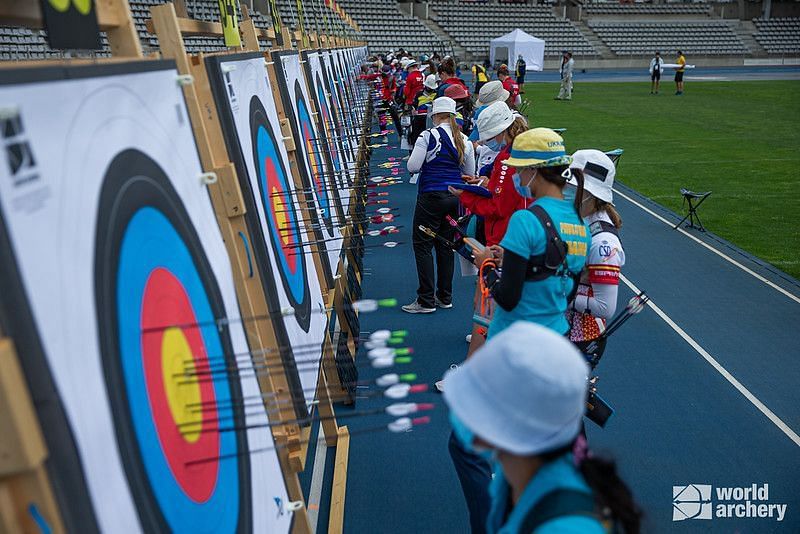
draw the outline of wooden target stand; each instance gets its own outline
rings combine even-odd
[[[269,52],[260,50],[259,39],[276,39],[275,31],[257,29],[243,5],[244,18],[238,24],[244,46],[220,53],[191,55],[186,52],[183,36],[223,36],[222,24],[189,19],[181,1],[152,7],[147,29],[157,36],[162,56],[176,61],[179,74],[192,76],[194,82],[184,86],[184,92],[204,171],[216,173],[218,182],[209,186],[213,205],[231,260],[241,309],[244,315],[258,316],[267,314],[267,303],[257,268],[250,277],[247,252],[237,236],[242,234],[250,238],[244,219],[246,209],[235,168],[228,155],[204,57],[246,52],[262,52],[265,58],[265,72],[269,77],[290,163],[292,178],[296,189],[305,187],[299,172],[295,140],[278,91],[274,66]],[[326,445],[336,449],[328,532],[342,533],[350,434],[347,427],[337,425],[333,403],[343,399],[344,390],[337,373],[333,345],[326,332],[322,361],[317,388],[318,408]],[[296,418],[291,402],[283,402],[279,420],[293,421],[284,425],[273,427],[273,434],[281,447],[279,455],[291,501],[305,502],[297,473],[304,470],[308,455],[311,427],[301,428],[294,422]],[[249,321],[246,329],[252,350],[279,346],[269,321]],[[335,287],[325,287],[319,248],[314,244],[312,253],[328,309],[337,308],[336,291],[346,290],[340,283],[344,276],[338,278]],[[259,377],[263,391],[290,400],[290,390],[286,376],[278,373]],[[306,508],[295,512],[294,531],[300,533],[312,531]],[[302,35],[284,28],[281,33],[284,43],[302,42]],[[312,36],[310,43],[350,44],[343,40]],[[314,241],[312,230],[307,228],[307,241]],[[310,210],[303,206],[304,218],[310,218]],[[292,50],[290,45],[275,50]]]

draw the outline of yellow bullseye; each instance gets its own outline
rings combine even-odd
[[[71,4],[75,6],[76,10],[82,15],[86,15],[90,12],[92,4],[92,0],[49,0],[50,5],[59,12],[64,12],[68,10]]]
[[[199,439],[202,429],[202,412],[190,412],[186,405],[197,406],[202,400],[200,386],[197,382],[196,373],[191,349],[187,340],[181,329],[172,327],[165,330],[162,341],[161,353],[162,357],[162,369],[165,392],[172,417],[186,442],[194,443]],[[188,378],[177,379],[176,375],[186,373]],[[197,423],[186,426],[180,426],[188,423]],[[186,384],[187,380],[194,383]],[[184,382],[179,386],[178,381]]]
[[[287,207],[284,203],[279,200],[281,197],[279,196],[280,192],[276,187],[273,187],[271,193],[273,200],[273,211],[281,236],[282,241],[284,246],[288,246],[290,243],[290,233],[285,231],[288,227],[288,219],[286,211]]]

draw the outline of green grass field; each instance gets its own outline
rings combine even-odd
[[[523,97],[532,102],[528,113],[531,126],[564,127],[566,145],[569,152],[582,148],[624,148],[618,175],[620,181],[674,211],[682,212],[680,188],[714,192],[699,210],[706,228],[799,279],[800,277],[800,81],[686,82],[685,96],[674,96],[674,83],[667,79],[659,96],[649,95],[649,83],[577,83],[572,102],[553,101],[559,85],[550,83],[527,83]]]

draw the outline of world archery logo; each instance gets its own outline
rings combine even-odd
[[[680,521],[688,519],[712,519],[711,485],[695,484],[691,484],[683,486],[673,486],[673,521]]]

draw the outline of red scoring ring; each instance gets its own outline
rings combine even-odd
[[[294,225],[297,221],[292,221],[291,212],[293,205],[292,201],[279,177],[273,161],[270,157],[265,157],[263,167],[269,197],[272,202],[271,218],[273,222],[273,230],[276,234],[281,245],[283,260],[291,273],[295,275],[297,268],[297,242],[295,238],[295,232]],[[284,218],[287,222],[286,228],[281,228],[278,217]]]
[[[319,174],[323,171],[320,168],[314,144],[312,140],[313,139],[312,132],[310,132],[308,123],[303,122],[302,127],[306,148],[312,169],[308,169],[314,179],[314,184],[319,195],[324,197],[323,182],[319,178]]]
[[[193,442],[187,441],[176,423],[169,405],[163,371],[163,342],[165,331],[151,331],[142,335],[142,354],[147,391],[154,422],[165,459],[176,481],[189,498],[199,503],[206,502],[214,492],[218,475],[218,461],[208,462],[187,467],[186,461],[219,457],[219,436],[215,422],[192,426],[192,430],[200,429],[199,437]],[[142,329],[158,329],[170,324],[196,324],[197,320],[189,298],[180,281],[166,269],[157,268],[150,274],[145,287],[142,305]],[[196,371],[208,371],[208,360],[200,329],[189,327],[181,329],[191,351]],[[202,420],[216,420],[217,414],[213,382],[200,380],[197,385],[204,408],[213,408],[201,413]],[[187,355],[180,354],[169,357],[181,359],[181,370]],[[175,377],[176,381],[186,381],[192,378]],[[173,386],[169,387],[195,387],[191,386]]]

